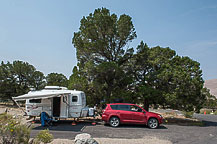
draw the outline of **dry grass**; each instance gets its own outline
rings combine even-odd
[[[193,118],[187,118],[184,114],[182,115],[178,115],[177,113],[173,112],[168,112],[164,113],[161,113],[162,117],[163,115],[164,120],[164,124],[174,124],[184,126],[202,126],[204,125],[203,122],[198,120],[199,119]]]

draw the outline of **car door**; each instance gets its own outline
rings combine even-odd
[[[131,123],[132,121],[132,117],[130,109],[130,105],[118,105],[118,109],[117,113],[119,116],[122,123]]]
[[[139,107],[135,105],[131,105],[130,107],[132,118],[132,122],[135,123],[142,124],[146,123],[147,118],[146,115],[143,110]]]

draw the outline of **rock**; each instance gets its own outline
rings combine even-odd
[[[75,140],[75,141],[83,139],[87,140],[85,139],[90,139],[91,137],[91,135],[87,133],[84,133],[76,135]]]
[[[75,144],[98,144],[98,142],[92,138],[91,139],[91,135],[87,133],[84,133],[76,135],[75,140]]]

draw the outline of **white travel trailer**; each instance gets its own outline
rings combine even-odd
[[[46,86],[45,89],[38,91],[31,91],[27,94],[22,95],[17,97],[13,97],[13,100],[18,101],[26,100],[26,111],[27,115],[32,116],[40,116],[41,112],[45,112],[49,114],[49,116],[56,118],[73,118],[86,117],[89,109],[86,106],[86,97],[84,92],[80,91],[72,90],[68,90],[68,89],[64,87],[54,86]]]

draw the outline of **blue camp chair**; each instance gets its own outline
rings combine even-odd
[[[43,127],[47,125],[48,125],[49,127],[52,122],[52,120],[46,112],[42,112],[41,115],[41,126],[43,126]]]

